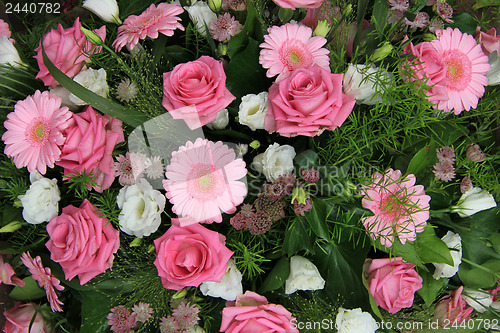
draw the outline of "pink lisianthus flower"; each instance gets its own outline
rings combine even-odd
[[[223,68],[222,63],[208,56],[203,56],[196,60],[175,66],[173,70],[163,74],[163,105],[170,113],[174,119],[183,119],[192,130],[203,126],[215,120],[218,113],[229,105],[235,98],[226,87],[226,76]]]
[[[382,245],[389,247],[393,244],[395,237],[399,238],[402,244],[405,244],[407,240],[412,241],[416,240],[417,233],[423,232],[430,215],[429,210],[429,202],[432,198],[425,194],[423,185],[415,185],[416,178],[412,173],[403,178],[401,176],[401,171],[390,169],[383,175],[377,172],[372,177],[368,184],[363,187],[362,192],[365,195],[361,202],[363,207],[372,211],[374,215],[362,218],[362,222],[369,233],[371,238],[375,240],[379,239]]]
[[[492,28],[485,33],[485,32],[480,31],[481,27],[477,27],[475,37],[478,41],[482,48],[483,52],[487,55],[497,50],[497,54],[500,55],[500,35],[497,35],[497,32],[495,28]]]
[[[437,320],[439,324],[439,327],[447,327],[458,324],[471,319],[470,315],[474,309],[468,306],[466,301],[461,295],[464,287],[462,285],[461,287],[453,291],[448,295],[443,297],[438,303],[436,307],[434,312],[434,316],[433,320]]]
[[[101,52],[101,48],[95,46],[88,42],[86,37],[81,30],[81,25],[78,17],[72,28],[64,29],[60,23],[57,28],[52,30],[43,37],[39,47],[34,50],[38,52],[35,57],[38,63],[40,70],[36,77],[42,80],[46,86],[55,87],[59,83],[53,78],[48,69],[43,62],[42,49],[41,45],[43,44],[45,52],[54,65],[68,76],[72,78],[78,74],[82,69],[87,59],[89,59],[89,55]],[[99,29],[93,31],[103,40],[105,40],[106,34],[106,28],[104,26]]]
[[[5,333],[22,333],[26,332],[47,333],[53,332],[47,321],[43,317],[36,305],[32,303],[22,304],[16,301],[14,307],[3,313],[6,321],[3,331]]]
[[[164,287],[169,289],[178,290],[188,286],[198,287],[202,282],[209,281],[220,282],[227,270],[229,258],[234,254],[225,245],[225,237],[198,224],[193,224],[184,227],[180,227],[176,225],[172,225],[164,235],[154,241],[156,252],[156,259],[154,262]]]
[[[264,35],[264,43],[260,44],[261,52],[260,50],[259,62],[264,68],[268,69],[266,73],[267,77],[273,77],[278,74],[277,82],[288,76],[294,70],[301,68],[309,68],[316,65],[330,72],[328,52],[330,51],[323,47],[327,41],[324,37],[318,36],[312,37],[312,29],[308,27],[290,23],[280,26],[274,26],[268,29],[268,35]]]
[[[163,182],[167,197],[173,205],[172,211],[176,214],[182,216],[180,220],[181,226],[196,223],[203,223],[222,222],[221,212],[234,213],[238,205],[242,203],[247,191],[245,183],[239,180],[248,173],[244,161],[236,156],[234,151],[220,141],[216,143],[199,138],[193,143],[188,141],[185,146],[181,146],[178,151],[172,153],[172,159],[166,169],[166,178]]]
[[[11,42],[13,43],[16,41],[9,37],[11,37],[11,32],[8,23],[1,19],[0,20],[0,36],[7,36]]]
[[[4,255],[0,253],[0,284],[3,283],[9,285],[14,285],[22,287],[25,285],[25,282],[19,278],[15,276],[15,272],[11,265],[9,263],[5,263],[4,260]]]
[[[225,307],[222,312],[222,319],[220,332],[232,333],[243,332],[278,332],[297,333],[300,331],[292,324],[295,320],[289,311],[281,305],[273,304],[269,304],[265,297],[250,291],[246,291],[245,294],[238,295],[235,302],[227,302]]]
[[[78,275],[80,282],[82,286],[99,274],[103,273],[112,266],[114,255],[120,246],[119,231],[114,228],[107,218],[100,216],[97,208],[86,199],[78,209],[72,205],[63,208],[62,214],[52,219],[47,225],[47,232],[50,238],[46,245],[51,254],[51,259],[60,264],[65,274],[65,279],[70,280]]]
[[[39,256],[32,258],[29,252],[26,252],[21,255],[21,260],[26,267],[28,268],[32,276],[33,280],[37,281],[40,287],[44,288],[46,292],[47,298],[53,312],[61,312],[64,310],[59,306],[64,304],[59,300],[54,288],[60,291],[64,290],[64,287],[60,285],[60,281],[52,275],[50,268],[44,267],[41,261],[41,257]]]
[[[310,68],[301,68],[294,71],[287,77],[279,82],[272,85],[269,91],[269,105],[268,112],[265,118],[265,128],[269,133],[276,132],[283,136],[291,137],[299,135],[314,136],[321,134],[325,130],[333,130],[342,125],[352,111],[356,101],[342,92],[343,74],[333,74],[317,65]]]
[[[124,136],[121,121],[106,115],[99,115],[91,106],[87,106],[84,111],[73,116],[74,122],[72,126],[66,129],[66,140],[63,145],[60,158],[56,164],[64,168],[64,177],[67,178],[78,173],[93,174],[96,184],[94,188],[98,193],[109,188],[114,181],[116,172],[113,167],[114,165],[112,154],[116,144],[124,141]]]
[[[423,280],[414,269],[415,265],[407,262],[403,261],[401,257],[393,257],[395,258],[373,259],[367,259],[365,266],[365,270],[368,276],[367,282],[370,292],[374,298],[377,305],[388,311],[392,314],[399,312],[403,308],[408,308],[412,306],[414,299],[414,295],[417,290],[421,289]]]
[[[134,15],[129,16],[118,29],[118,35],[116,39],[113,43],[114,48],[119,51],[126,45],[131,51],[139,41],[139,39],[144,39],[147,37],[154,39],[158,38],[159,33],[171,37],[176,29],[183,30],[185,29],[179,21],[182,20],[177,16],[184,12],[182,7],[177,4],[165,3],[161,3],[157,5],[153,4],[138,16]]]
[[[24,100],[17,102],[14,108],[14,112],[8,114],[4,126],[7,131],[2,135],[2,139],[5,143],[5,148],[4,152],[7,156],[12,157],[17,168],[21,168],[27,166],[29,172],[36,170],[41,174],[45,174],[47,166],[53,168],[55,162],[59,160],[61,153],[60,147],[64,144],[65,138],[64,131],[72,122],[72,114],[67,107],[61,107],[62,99],[56,95],[47,91],[41,92],[37,90],[34,95],[29,96]]]

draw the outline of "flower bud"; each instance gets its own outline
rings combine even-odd
[[[98,35],[94,32],[83,27],[80,28],[80,29],[91,43],[97,46],[103,45],[104,43],[100,37],[99,35]]]
[[[482,152],[480,148],[477,144],[472,143],[471,142],[466,149],[466,154],[467,158],[474,162],[481,162],[485,160],[486,159],[486,155]]]
[[[317,26],[313,33],[313,36],[319,36],[326,37],[328,34],[331,28],[331,27],[326,20],[321,20],[323,21],[319,21]]]
[[[210,8],[214,13],[218,13],[220,11],[222,4],[222,0],[208,0],[208,4]]]
[[[122,21],[119,18],[119,9],[116,0],[87,0],[83,3],[82,7],[87,9],[99,17],[106,22],[111,23],[115,23],[121,25]]]
[[[392,44],[389,42],[385,42],[381,47],[377,48],[374,52],[370,57],[370,61],[377,62],[375,61],[379,61],[385,58],[386,57],[392,52],[393,48]]]
[[[285,283],[285,294],[291,294],[299,290],[318,290],[323,289],[325,284],[325,280],[321,276],[316,266],[312,262],[305,258],[297,255],[290,258],[290,273]]]
[[[308,196],[305,191],[303,187],[295,187],[292,192],[292,198],[291,203],[294,203],[296,200],[298,204],[306,204],[306,199],[307,201]]]
[[[457,212],[460,217],[468,217],[480,211],[489,209],[497,206],[493,196],[487,191],[476,187],[471,188],[471,189],[461,196],[456,206],[451,207],[451,212]]]
[[[252,141],[249,145],[250,147],[254,149],[258,149],[260,146],[261,145],[259,141],[257,140]]]

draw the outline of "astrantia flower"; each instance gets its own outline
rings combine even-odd
[[[132,312],[136,319],[136,321],[139,321],[144,323],[148,321],[152,316],[151,316],[154,312],[152,308],[151,309],[150,304],[141,302],[137,305],[137,304],[132,308]]]
[[[391,10],[404,11],[408,10],[409,6],[409,1],[407,0],[388,0],[388,4],[389,4]]]
[[[464,110],[470,110],[470,108],[476,108],[479,99],[485,92],[484,86],[488,85],[488,80],[485,75],[491,67],[488,63],[488,58],[483,52],[480,45],[477,44],[473,36],[462,32],[457,28],[448,28],[444,30],[437,31],[438,39],[430,42],[441,56],[446,70],[445,81],[439,84],[446,87],[447,97],[443,98],[438,95],[428,98],[431,102],[436,104],[436,108],[445,112],[449,112],[453,110],[455,114],[459,114]]]
[[[426,226],[429,215],[429,206],[430,196],[425,194],[423,185],[415,185],[416,178],[412,173],[404,178],[401,177],[401,171],[390,169],[383,175],[377,172],[372,177],[369,184],[364,186],[362,190],[365,196],[362,200],[362,206],[372,211],[375,215],[363,218],[363,222],[370,235],[374,240],[380,239],[381,244],[388,247],[392,246],[395,237],[398,237],[402,244],[405,244],[407,240],[414,241],[416,238],[416,233],[422,232]]]
[[[130,15],[118,29],[118,35],[113,45],[118,52],[120,50],[127,45],[129,49],[133,49],[140,39],[144,39],[147,37],[154,39],[158,38],[159,33],[169,36],[173,35],[176,29],[184,30],[184,28],[179,21],[181,20],[177,15],[181,14],[184,10],[178,4],[160,3],[158,6],[152,5],[141,14],[138,16],[134,15]]]
[[[178,325],[180,330],[186,330],[191,328],[196,325],[199,319],[198,314],[200,310],[197,306],[188,302],[181,302],[176,309],[174,309],[172,313],[172,317],[174,318]]]
[[[135,326],[136,322],[135,316],[131,315],[129,310],[124,307],[122,304],[111,309],[111,313],[108,314],[107,317],[109,320],[107,324],[111,326],[110,330],[114,332],[121,333],[126,333],[130,331]]]
[[[455,169],[451,163],[447,161],[442,161],[444,162],[438,162],[434,167],[433,173],[434,173],[436,178],[445,182],[448,182],[455,178]]]
[[[166,169],[166,178],[163,182],[167,197],[173,205],[172,209],[174,213],[190,219],[192,223],[202,222],[209,223],[222,221],[221,212],[234,213],[238,205],[242,203],[247,191],[246,186],[241,180],[246,174],[245,162],[241,159],[236,159],[235,152],[220,141],[215,143],[205,139],[198,138],[194,143],[188,141],[185,146],[181,146],[178,151],[172,153],[172,159]]]
[[[42,174],[45,174],[47,166],[54,168],[54,162],[58,160],[61,154],[60,146],[64,144],[65,138],[62,131],[70,124],[72,114],[67,107],[61,107],[61,98],[47,91],[41,92],[37,90],[34,95],[29,96],[24,100],[17,102],[13,111],[7,115],[8,120],[3,123],[7,131],[3,134],[2,139],[5,143],[5,148],[4,152],[7,156],[12,157],[17,168],[21,168],[27,166],[29,172],[36,170]]]
[[[146,170],[145,170],[147,177],[151,179],[155,179],[162,178],[164,174],[164,166],[160,156],[153,156],[155,157],[150,157],[146,162]]]
[[[272,225],[272,221],[270,217],[264,212],[260,211],[252,214],[246,219],[247,221],[246,226],[252,235],[257,235],[265,233],[270,229]]]
[[[446,1],[442,0],[438,0],[433,6],[433,8],[436,12],[442,19],[448,23],[453,23],[454,21],[450,19],[453,15],[453,8]]]
[[[130,81],[131,80],[127,78],[123,80],[122,80],[116,89],[116,95],[117,99],[123,102],[127,103],[136,98],[138,91],[138,89],[134,82]]]
[[[44,288],[46,292],[47,298],[50,304],[51,308],[53,312],[61,312],[64,310],[59,306],[64,304],[60,301],[54,289],[56,289],[60,291],[64,290],[64,287],[60,285],[60,281],[55,277],[51,273],[50,267],[45,268],[41,261],[41,257],[39,256],[32,258],[29,252],[26,252],[21,255],[21,260],[25,266],[29,269],[33,279],[38,282],[39,286]]]
[[[173,317],[169,315],[169,316],[161,318],[160,328],[160,332],[163,333],[175,333],[179,332],[179,327],[177,321]]]
[[[444,21],[441,19],[437,17],[436,17],[432,19],[429,24],[429,31],[433,33],[437,33],[435,32],[442,29],[444,29]]]
[[[216,20],[212,21],[209,26],[209,30],[215,40],[222,42],[230,40],[230,39],[241,31],[243,27],[234,17],[230,15],[227,11],[224,15],[219,15]]]
[[[113,168],[116,172],[116,175],[119,176],[119,183],[123,185],[130,185],[135,184],[137,180],[143,176],[143,173],[146,167],[146,157],[142,154],[131,153],[127,152],[125,156],[122,155],[116,156],[117,162],[114,163]]]
[[[440,148],[436,149],[436,155],[438,159],[440,162],[444,162],[453,163],[455,160],[455,153],[453,148],[449,146],[445,146]]]
[[[282,26],[274,26],[268,29],[269,34],[264,36],[264,43],[260,44],[261,49],[259,58],[259,62],[264,68],[268,69],[266,74],[268,78],[279,74],[275,81],[283,79],[292,71],[299,68],[309,68],[316,65],[330,72],[328,50],[322,47],[327,41],[324,37],[318,36],[312,37],[313,32],[311,28],[296,24],[288,23]]]
[[[425,12],[418,12],[414,20],[410,21],[406,18],[403,19],[403,23],[411,27],[412,28],[422,28],[426,27],[429,23],[429,15]]]

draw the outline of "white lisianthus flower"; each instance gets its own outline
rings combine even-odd
[[[494,52],[490,53],[489,58],[490,69],[485,75],[488,79],[488,85],[491,86],[496,85],[500,85],[500,56],[496,50]]]
[[[23,63],[16,48],[15,47],[12,42],[6,35],[0,36],[0,65],[10,65],[14,67],[19,68],[23,66]]]
[[[256,156],[255,157],[252,164],[253,168],[258,171],[263,173],[266,177],[267,181],[271,182],[277,179],[281,175],[291,172],[294,170],[293,160],[296,154],[295,150],[292,146],[286,145],[281,146],[277,143],[275,143],[268,147],[265,152]]]
[[[76,111],[79,107],[71,101],[70,98],[71,92],[62,86],[57,86],[49,89],[51,93],[53,93],[62,98],[62,105],[67,107],[72,111]]]
[[[200,34],[204,36],[208,36],[208,27],[212,21],[217,19],[216,14],[212,11],[207,3],[203,1],[197,1],[191,6],[185,6],[184,8],[187,12],[192,22],[194,23]]]
[[[370,313],[364,312],[359,308],[348,310],[340,307],[336,319],[336,323],[335,325],[339,333],[373,333],[377,331],[378,327],[377,323]]]
[[[490,305],[492,305],[493,301],[490,294],[481,289],[477,290],[469,289],[470,288],[465,288],[462,296],[469,306],[470,306],[480,313],[484,313]]]
[[[454,276],[458,271],[461,263],[462,253],[462,244],[460,235],[456,234],[449,230],[446,235],[441,238],[451,250],[450,253],[453,260],[454,265],[452,266],[447,264],[437,263],[432,263],[436,268],[434,273],[433,278],[437,280],[441,278],[450,278]]]
[[[96,70],[90,68],[85,70],[84,70],[74,77],[73,81],[75,81],[84,87],[90,90],[98,95],[106,98],[109,92],[109,87],[106,81],[107,73],[103,68]],[[85,105],[88,104],[73,94],[70,94],[69,99],[76,105]]]
[[[228,263],[228,268],[225,274],[222,278],[220,282],[207,281],[202,283],[200,286],[200,290],[204,296],[219,297],[231,301],[235,300],[237,295],[243,294],[242,279],[242,274],[237,268],[233,260],[231,258]]]
[[[119,9],[116,0],[87,0],[83,3],[82,7],[87,9],[99,17],[104,21],[110,23],[123,24],[119,18]]]
[[[25,195],[21,195],[18,197],[22,204],[23,208],[22,214],[25,221],[31,224],[38,224],[49,221],[54,217],[58,215],[59,208],[58,203],[60,200],[60,192],[57,185],[57,179],[50,179],[42,177],[38,171],[34,171],[30,173],[30,178],[31,184]]]
[[[228,125],[229,121],[229,117],[228,110],[226,109],[222,109],[224,110],[218,112],[215,120],[205,125],[209,128],[213,130],[218,130],[223,129]]]
[[[268,92],[262,92],[257,95],[251,94],[246,95],[241,98],[241,102],[239,106],[239,110],[238,115],[240,124],[247,125],[253,132],[257,129],[264,129],[265,119],[268,112],[269,99],[268,98]]]
[[[316,290],[323,289],[325,284],[325,280],[321,276],[316,266],[312,262],[305,258],[297,255],[290,258],[290,273],[287,280],[285,282],[285,294],[291,294],[299,290]]]
[[[343,88],[346,95],[356,99],[356,102],[369,105],[373,105],[382,102],[382,96],[377,95],[376,82],[382,81],[382,82],[386,81],[390,78],[390,74],[386,71],[377,67],[359,64],[357,65],[350,64],[343,78]]]
[[[487,191],[477,187],[473,187],[461,196],[456,206],[451,207],[451,212],[457,212],[460,217],[468,217],[480,211],[489,209],[497,206],[493,196]]]
[[[135,184],[130,186],[126,186],[121,189],[117,197],[117,202],[118,206],[121,210],[119,217],[119,222],[121,230],[127,234],[140,238],[148,236],[156,231],[160,225],[161,221],[161,214],[165,208],[166,198],[158,191],[153,189],[146,179],[142,178]]]

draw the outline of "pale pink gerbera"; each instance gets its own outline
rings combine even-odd
[[[316,65],[330,72],[328,50],[322,47],[327,41],[324,37],[318,36],[312,37],[312,29],[308,27],[290,23],[281,26],[274,26],[268,29],[269,34],[264,36],[264,43],[260,44],[262,50],[260,51],[259,62],[264,68],[267,68],[267,77],[272,77],[279,74],[275,81],[277,82],[288,76],[291,71],[300,68],[309,68],[316,64]]]
[[[362,200],[362,206],[372,211],[375,215],[363,218],[363,222],[365,227],[369,232],[373,240],[380,239],[381,244],[388,247],[392,246],[395,237],[398,237],[402,244],[405,244],[407,240],[412,241],[416,240],[416,233],[422,232],[426,226],[429,215],[429,206],[430,196],[426,195],[422,185],[415,185],[416,178],[411,173],[402,180],[401,171],[390,169],[383,175],[377,172],[372,177],[369,184],[364,186],[362,191],[365,196]]]
[[[64,304],[60,301],[54,289],[56,289],[60,291],[64,290],[64,287],[60,285],[60,281],[55,277],[51,273],[50,269],[43,266],[40,256],[38,256],[33,259],[29,252],[24,252],[20,258],[23,263],[29,270],[32,275],[32,279],[38,282],[39,286],[44,288],[46,292],[47,298],[50,304],[51,308],[53,312],[61,312],[64,310],[59,306]]]
[[[227,12],[223,15],[219,15],[216,20],[212,20],[209,27],[209,30],[215,40],[222,42],[230,40],[234,36],[239,33],[242,29],[242,25],[233,17]]]
[[[234,213],[237,205],[241,204],[247,192],[245,183],[239,180],[245,176],[247,172],[244,161],[236,158],[234,150],[225,145],[220,141],[215,143],[205,139],[198,138],[194,143],[188,141],[185,146],[181,146],[178,151],[172,153],[172,159],[166,169],[166,178],[163,182],[167,197],[173,205],[172,209],[174,213],[183,217],[180,221],[181,225],[189,223],[209,223],[222,221],[221,211],[227,213]]]
[[[429,100],[436,104],[436,108],[445,112],[449,112],[453,110],[455,114],[459,114],[464,110],[469,110],[477,107],[479,98],[483,95],[485,90],[484,86],[488,85],[488,80],[485,75],[490,68],[487,57],[475,40],[473,36],[462,32],[458,29],[447,28],[446,30],[440,30],[436,32],[438,39],[431,42],[434,47],[441,56],[446,70],[446,75],[444,81],[439,84],[445,86],[447,93],[447,99],[440,96],[429,97]]]
[[[67,107],[61,107],[62,98],[52,93],[36,91],[34,95],[28,97],[24,100],[17,102],[13,111],[7,115],[8,120],[4,121],[4,127],[8,130],[3,134],[2,139],[5,143],[5,148],[4,152],[7,156],[12,157],[17,168],[21,168],[27,166],[29,172],[36,170],[42,174],[45,174],[47,165],[53,169],[55,161],[59,160],[61,152],[60,147],[66,141],[62,131],[71,123],[72,114]]]
[[[155,39],[158,37],[159,33],[169,36],[173,35],[176,29],[184,30],[183,25],[177,21],[181,20],[177,15],[181,14],[184,11],[182,7],[177,4],[161,3],[158,6],[152,5],[141,14],[138,16],[134,15],[130,15],[118,29],[118,35],[113,45],[118,52],[120,50],[127,45],[129,49],[133,49],[140,39],[144,39],[148,37]]]

